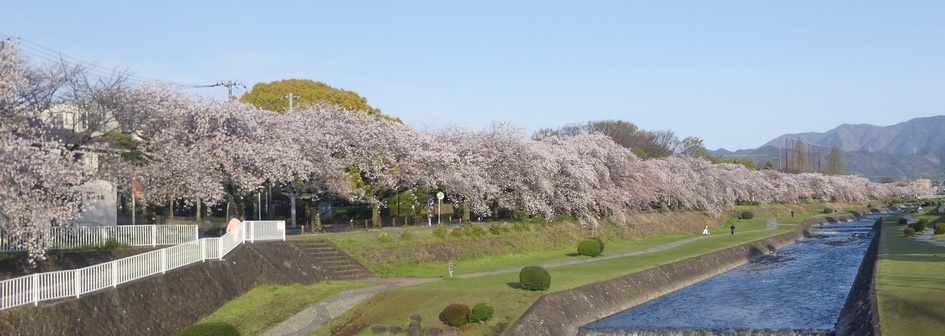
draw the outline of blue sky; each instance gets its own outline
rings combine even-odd
[[[945,91],[945,2],[811,1],[451,1],[226,1],[30,1],[8,1],[0,12],[0,37],[15,36],[25,40],[20,46],[38,45],[107,69],[129,69],[138,77],[195,85],[213,84],[222,80],[239,80],[250,88],[256,83],[291,78],[311,79],[361,94],[370,104],[418,129],[435,130],[451,122],[482,130],[494,120],[519,124],[526,132],[595,120],[620,119],[650,130],[673,130],[678,137],[699,136],[708,148],[754,148],[784,133],[825,131],[845,123],[887,126],[914,118],[944,114]],[[225,98],[226,88],[184,89],[189,93]]]

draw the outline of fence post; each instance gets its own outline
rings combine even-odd
[[[34,273],[32,276],[32,297],[34,304],[34,305],[38,306],[39,298],[39,293],[40,289],[39,284],[39,274]]]
[[[167,267],[167,249],[165,248],[166,249],[161,249],[161,270],[162,274],[165,274]]]
[[[74,270],[75,278],[74,276],[75,282],[75,286],[76,298],[79,298],[82,293],[81,292],[81,272],[78,270]]]
[[[198,248],[200,249],[201,260],[202,262],[206,260],[206,246],[205,239],[199,239],[197,240],[198,244]]]
[[[152,229],[152,237],[151,241],[152,243],[152,247],[156,246],[157,236],[157,226],[155,225],[151,225]]]
[[[255,237],[255,223],[257,222],[250,222],[249,232],[250,238],[251,239],[249,239],[251,243],[254,243]]]
[[[219,239],[218,242],[218,259],[221,260],[222,260],[223,256],[222,250],[225,234],[224,235],[224,236]]]
[[[113,261],[111,262],[112,274],[112,286],[113,288],[117,287],[118,281],[118,265],[117,261]]]

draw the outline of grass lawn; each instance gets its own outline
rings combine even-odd
[[[506,273],[465,279],[452,279],[386,291],[375,295],[319,330],[315,335],[328,335],[335,324],[345,327],[334,330],[341,335],[359,331],[363,334],[371,333],[367,328],[373,325],[393,326],[398,325],[406,327],[412,314],[420,314],[425,326],[444,326],[438,319],[438,315],[447,304],[460,303],[472,306],[481,301],[495,307],[495,315],[489,323],[463,326],[462,335],[491,335],[499,333],[520,317],[535,300],[544,293],[519,289],[517,272]],[[723,234],[654,253],[548,268],[552,281],[550,292],[565,290],[592,283],[614,278],[646,269],[780,234],[795,229],[789,226],[783,226],[777,230],[752,232],[732,236]],[[616,253],[610,247],[620,244],[608,244],[604,254]],[[558,261],[574,257],[558,254]],[[740,227],[749,227],[749,223],[743,223]],[[512,265],[502,265],[501,269],[508,268]]]
[[[492,335],[514,322],[542,293],[518,289],[518,272],[466,279],[449,279],[428,284],[390,290],[375,295],[344,315],[335,319],[316,333],[327,334],[332,326],[341,324],[368,335],[370,325],[407,325],[411,314],[421,314],[425,326],[443,326],[438,320],[439,312],[449,303],[463,303],[471,306],[483,301],[495,307],[495,317],[486,324],[471,326],[463,330],[464,335]],[[765,218],[748,220],[733,220],[739,232],[762,230],[733,236],[728,235],[728,224],[712,230],[713,237],[655,253],[549,268],[552,278],[552,291],[559,291],[612,278],[793,230],[794,226],[782,226],[776,231],[765,231]],[[263,286],[231,302],[197,324],[233,326],[243,335],[257,335],[335,293],[372,284],[335,281],[308,286]],[[574,247],[529,251],[456,261],[455,275],[515,268],[552,262],[584,259],[588,257],[576,256],[576,242]],[[604,256],[637,251],[701,235],[700,229],[695,231],[607,242]],[[440,278],[448,275],[447,263],[419,264],[386,266],[385,276],[400,276]],[[314,236],[294,239],[330,239],[343,249],[364,244],[377,244],[379,233],[375,230]],[[408,230],[414,241],[436,238],[429,227],[383,229],[394,236]],[[807,218],[825,215],[816,210],[795,215],[781,215],[777,222],[795,224]]]
[[[945,270],[945,248],[915,241],[913,237],[904,237],[902,231],[904,227],[892,222],[884,222],[877,269],[876,282],[881,329],[884,335],[945,335]],[[933,222],[940,221],[940,216],[935,216]]]
[[[498,270],[514,267],[520,267],[576,258],[584,259],[589,257],[576,256],[576,242],[574,246],[552,249],[548,249],[485,257],[471,260],[454,261],[456,275]],[[365,265],[379,277],[418,277],[425,278],[448,276],[448,262],[432,262],[430,263],[394,265]],[[606,254],[612,254],[634,252],[701,235],[701,230],[690,232],[606,242]],[[363,244],[377,244],[376,235],[367,233],[359,235],[327,236],[321,238],[327,238],[343,249]],[[734,219],[724,226],[710,230],[713,235],[729,233],[729,224],[734,222],[739,232],[765,229],[766,219],[757,218],[749,220]],[[803,214],[798,213],[794,218],[782,217],[777,220],[782,223],[798,223],[804,219],[822,215],[814,211]],[[425,239],[439,239],[430,234],[431,229],[410,231],[416,242]]]
[[[376,283],[339,281],[327,281],[305,286],[297,284],[289,286],[266,285],[257,287],[240,297],[230,301],[211,315],[203,319],[196,324],[186,329],[182,333],[193,331],[190,335],[208,334],[204,330],[219,330],[223,325],[227,328],[235,328],[242,336],[259,335],[299,312],[335,294],[348,290],[378,285]]]

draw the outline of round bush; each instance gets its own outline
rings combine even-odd
[[[833,209],[828,208],[824,208],[823,211],[823,213],[832,213],[833,211]]]
[[[593,257],[599,256],[603,249],[601,245],[597,240],[591,239],[587,239],[579,243],[577,250],[578,254]]]
[[[605,248],[605,244],[604,244],[603,240],[598,237],[593,237],[589,239],[591,239],[596,240],[600,245],[601,254],[603,252]]]
[[[940,234],[945,234],[945,223],[940,223],[935,225],[934,233],[937,235]]]
[[[753,217],[753,213],[749,211],[744,211],[746,212],[742,212],[741,217],[741,219],[752,219]]]
[[[907,225],[908,223],[907,219],[905,218],[901,218],[898,220],[898,224],[901,225]]]
[[[438,224],[434,227],[433,231],[433,235],[441,239],[446,239],[448,234],[448,230],[444,224]]]
[[[912,224],[911,226],[914,230],[916,233],[920,233],[924,231],[927,227],[927,221],[924,222],[920,220]]]
[[[545,269],[539,266],[529,266],[522,269],[519,276],[521,286],[525,289],[535,291],[546,291],[550,286],[550,281],[551,283],[550,275]]]
[[[911,236],[915,235],[915,231],[913,228],[909,227],[908,227],[904,229],[903,232],[905,236]]]
[[[446,307],[443,310],[440,314],[439,317],[442,322],[450,326],[459,326],[467,323],[469,318],[470,310],[468,306],[461,304],[451,304]]]
[[[477,303],[472,309],[469,315],[469,323],[477,323],[482,322],[488,320],[493,316],[494,312],[494,307],[490,306],[485,303]]]

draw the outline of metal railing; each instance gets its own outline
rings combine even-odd
[[[45,250],[68,249],[86,247],[97,247],[106,245],[110,240],[126,246],[152,246],[181,244],[197,240],[198,236],[198,227],[194,225],[123,225],[121,226],[82,226],[52,227],[45,233],[49,239]],[[0,252],[26,251],[25,244],[11,239],[0,233]]]
[[[170,247],[79,269],[35,274],[7,280],[0,281],[0,310],[27,304],[37,305],[43,301],[73,297],[77,298],[84,294],[111,287],[113,288],[120,284],[209,259],[220,259],[243,242],[249,242],[267,240],[285,240],[285,221],[246,221],[238,228],[219,238],[210,238],[196,239]]]

